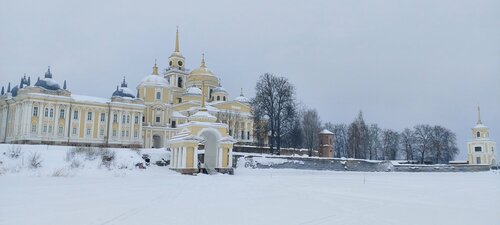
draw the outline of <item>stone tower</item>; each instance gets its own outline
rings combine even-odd
[[[319,137],[320,141],[319,150],[319,157],[328,158],[333,158],[334,152],[333,142],[334,134],[331,132],[325,129],[324,130],[320,132]]]
[[[467,147],[468,161],[469,164],[475,164],[496,165],[496,142],[495,142],[489,138],[489,131],[488,127],[483,124],[481,120],[480,113],[480,109],[478,106],[478,120],[476,126],[472,128],[472,140],[467,143]]]

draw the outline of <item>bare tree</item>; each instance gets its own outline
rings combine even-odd
[[[382,130],[379,128],[377,124],[371,124],[369,128],[369,137],[368,158],[371,159],[379,159],[383,156],[382,149],[381,136]]]
[[[319,146],[319,134],[321,131],[321,122],[318,114],[316,110],[314,109],[308,109],[303,113],[301,123],[304,136],[304,142],[305,146],[308,150],[309,157],[310,156],[312,156],[313,149]]]
[[[240,123],[242,122],[242,118],[240,112],[236,111],[231,111],[227,110],[223,112],[218,112],[216,116],[217,120],[217,122],[228,124],[229,134],[235,138],[237,138],[238,132],[237,132],[240,128]]]
[[[384,160],[395,160],[397,156],[397,153],[399,149],[399,135],[397,132],[390,129],[385,129],[382,134],[383,138],[383,146]]]
[[[427,154],[431,146],[432,142],[432,133],[433,131],[431,126],[429,125],[416,125],[414,129],[415,129],[414,134],[415,134],[416,142],[416,147],[419,154],[419,160],[422,165],[425,162],[426,158],[426,154]]]
[[[414,132],[411,129],[407,128],[400,134],[400,140],[405,157],[406,160],[414,160],[415,158],[415,148],[416,140]]]
[[[286,132],[286,126],[290,121],[290,120],[296,112],[295,107],[295,88],[285,77],[277,77],[268,73],[264,73],[259,79],[256,85],[256,96],[252,104],[254,108],[253,111],[268,119],[269,131],[270,131],[269,142],[271,153],[274,153],[274,145],[276,145],[278,155],[281,147],[281,140]]]
[[[351,124],[348,128],[347,136],[348,144],[348,157],[356,158],[365,159],[367,154],[366,154],[369,144],[369,134],[367,125],[364,121],[362,112],[360,111],[357,118]]]

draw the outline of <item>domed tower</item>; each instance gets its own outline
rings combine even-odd
[[[115,98],[126,98],[135,99],[136,96],[132,90],[128,88],[128,85],[124,77],[122,82],[120,86],[121,87],[117,86],[115,91],[114,91],[112,95],[112,99]]]
[[[195,86],[190,86],[192,87],[187,88],[185,92],[182,96],[182,100],[183,102],[196,101],[201,102],[202,100],[202,90]]]
[[[211,101],[227,101],[228,99],[228,91],[221,86],[214,88],[212,92]]]
[[[243,88],[241,88],[240,96],[239,96],[234,99],[238,102],[245,104],[250,104],[251,100],[249,98],[245,97],[243,92]]]
[[[179,44],[179,32],[177,27],[176,34],[175,47],[174,52],[170,55],[167,68],[164,75],[165,78],[169,83],[172,88],[173,92],[173,104],[182,103],[182,95],[186,87],[186,81],[188,73],[185,67],[185,57],[181,54]]]
[[[203,53],[200,65],[197,69],[192,70],[188,77],[186,84],[188,86],[195,86],[201,89],[203,84],[206,86],[204,96],[206,96],[206,100],[210,100],[212,97],[213,91],[220,86],[219,79],[215,74],[206,67],[205,58]]]
[[[497,163],[496,158],[496,142],[492,141],[489,137],[489,131],[488,127],[483,124],[481,120],[480,109],[478,106],[478,120],[476,126],[472,128],[472,140],[468,142],[467,148],[468,150],[468,164],[479,164],[494,165]]]

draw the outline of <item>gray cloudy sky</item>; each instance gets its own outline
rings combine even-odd
[[[482,106],[483,122],[491,128],[491,138],[500,142],[500,21],[500,1],[444,1],[347,1],[168,1],[12,1],[0,0],[0,85],[15,82],[25,73],[35,79],[43,74],[50,64],[55,79],[61,82],[66,79],[73,93],[109,97],[125,75],[130,87],[135,87],[143,76],[150,74],[155,57],[163,69],[167,66],[167,58],[173,50],[176,24],[180,26],[181,50],[187,60],[187,68],[196,68],[199,64],[201,53],[206,53],[207,66],[221,77],[224,86],[235,98],[241,86],[249,96],[253,96],[255,83],[261,73],[268,72],[288,77],[296,86],[299,99],[310,107],[318,109],[324,122],[351,122],[359,110],[364,110],[366,122],[377,122],[381,127],[400,130],[421,123],[444,125],[457,133],[459,146],[464,158],[465,142],[471,137],[470,128],[475,125],[477,104]]]

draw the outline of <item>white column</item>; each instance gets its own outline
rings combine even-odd
[[[217,151],[217,164],[216,162],[217,168],[222,168],[222,149],[220,146]]]
[[[176,166],[176,148],[172,148],[171,151],[171,159],[170,157],[171,168],[175,168]]]
[[[229,168],[232,167],[233,162],[231,161],[233,161],[232,158],[232,148],[230,148],[228,154],[228,166]]]
[[[198,168],[198,155],[197,151],[198,153],[198,148],[196,147],[194,148],[193,157],[193,166],[194,168]]]
[[[185,168],[186,168],[187,154],[187,149],[186,147],[182,147],[182,157],[183,155],[182,160],[182,167]]]

